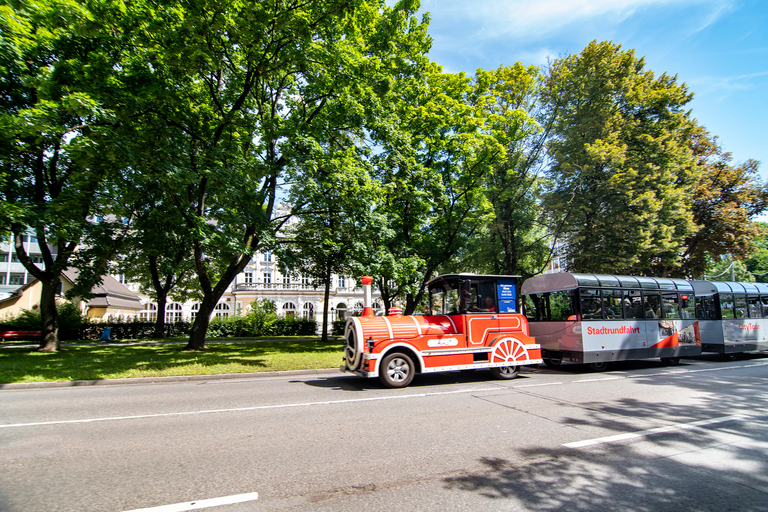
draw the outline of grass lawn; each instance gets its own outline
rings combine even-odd
[[[207,351],[183,351],[183,344],[119,346],[64,346],[64,350],[57,353],[41,353],[29,348],[9,347],[0,349],[0,383],[82,380],[191,375],[203,375],[331,368],[340,366],[343,353],[343,342],[335,339],[323,344],[319,339],[288,339],[277,341],[218,343],[209,343]]]

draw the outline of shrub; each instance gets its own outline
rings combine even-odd
[[[344,335],[344,330],[346,322],[346,319],[338,319],[332,322],[332,335],[340,336]]]

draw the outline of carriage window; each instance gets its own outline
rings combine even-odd
[[[542,320],[544,308],[542,302],[543,302],[541,297],[535,294],[523,295],[522,299],[523,301],[523,311],[526,317],[530,321],[540,321]]]
[[[562,291],[549,294],[548,299],[548,318],[552,321],[562,321],[567,320],[575,315],[574,308],[574,291]]]
[[[761,297],[762,309],[762,315],[764,318],[768,318],[768,296],[763,296]]]
[[[677,319],[681,318],[680,308],[678,300],[678,294],[676,293],[662,292],[663,315],[661,318],[673,319]]]
[[[717,315],[714,296],[705,296],[701,297],[696,297],[696,314],[698,319],[708,320],[716,319]]]
[[[696,318],[695,304],[693,296],[686,293],[681,294],[682,317],[685,319],[689,319]]]
[[[736,318],[747,318],[747,301],[745,295],[735,295],[734,302],[736,313]]]
[[[582,319],[602,319],[602,315],[600,301],[600,290],[596,289],[580,289],[581,301],[581,309]]]
[[[603,318],[610,319],[620,319],[623,317],[622,294],[621,290],[603,290],[602,295],[602,306],[601,311]]]
[[[749,314],[750,318],[762,318],[762,305],[758,297],[751,296],[748,298],[749,310]]]
[[[643,306],[644,310],[645,319],[661,318],[662,311],[661,310],[661,298],[659,294],[654,292],[644,292],[644,302]]]
[[[724,319],[730,319],[735,318],[733,298],[732,294],[721,293],[719,295],[720,307],[723,320]]]
[[[644,310],[640,291],[632,290],[623,290],[623,300],[626,310],[626,314],[625,318],[630,319],[642,319],[644,314]]]

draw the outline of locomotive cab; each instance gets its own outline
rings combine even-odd
[[[361,278],[365,289],[365,307],[361,316],[348,319],[345,329],[345,348],[343,369],[364,377],[378,376],[386,387],[403,387],[408,385],[417,373],[483,368],[490,369],[496,377],[508,379],[517,377],[521,365],[541,363],[540,347],[528,336],[527,320],[518,311],[518,276],[504,276],[465,274],[452,274],[437,277],[427,283],[428,305],[420,314],[403,316],[399,308],[391,308],[387,316],[375,316],[370,305],[370,277]]]

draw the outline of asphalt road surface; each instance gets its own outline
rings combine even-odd
[[[248,378],[177,383],[0,390],[0,511],[169,511],[201,509],[213,512],[252,511],[467,510],[610,511],[767,511],[768,499],[768,356],[754,356],[728,363],[700,357],[669,368],[656,361],[623,362],[607,373],[589,373],[576,365],[557,370],[526,368],[519,379],[499,382],[483,371],[418,376],[410,388],[387,390],[376,381],[342,374]]]

